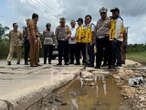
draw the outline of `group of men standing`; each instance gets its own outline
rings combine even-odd
[[[81,17],[77,21],[78,25],[76,28],[76,21],[72,20],[70,24],[71,26],[66,25],[66,21],[65,18],[60,18],[60,24],[61,25],[57,26],[55,33],[51,29],[51,24],[49,23],[46,24],[46,30],[44,30],[43,35],[44,60],[44,64],[46,64],[47,62],[47,57],[49,57],[47,63],[51,64],[53,49],[53,45],[55,44],[58,48],[58,64],[56,65],[62,65],[62,61],[64,58],[64,64],[67,65],[71,64],[80,65],[81,63],[81,58],[82,60],[82,64],[86,66],[93,67],[95,66],[98,70],[99,69],[103,66],[108,66],[109,68],[113,68],[116,66],[121,67],[124,62],[123,57],[122,59],[121,49],[123,42],[124,37],[125,29],[122,17],[120,15],[120,10],[117,8],[111,9],[112,15],[112,17],[107,17],[107,9],[103,7],[99,10],[101,18],[98,21],[96,25],[93,24],[91,15],[86,15],[84,21]],[[25,43],[25,64],[28,64],[28,56],[30,56],[30,63],[31,67],[36,67],[41,65],[38,64],[39,54],[39,50],[42,46],[41,44],[40,37],[37,26],[37,22],[39,17],[37,14],[33,14],[31,19],[27,20],[27,26],[24,30],[23,36]],[[8,56],[8,63],[10,66],[12,57],[13,51],[16,47],[21,47],[21,45],[19,46],[17,41],[13,41],[14,38],[17,37],[16,39],[22,40],[22,35],[17,29],[18,25],[16,23],[13,25],[14,29],[9,34],[10,42],[11,40],[10,47],[10,52]],[[20,53],[21,48],[16,48],[20,52],[17,52],[19,57],[18,58],[18,64],[20,64]],[[96,66],[94,65],[95,57],[96,55]],[[27,52],[30,48],[30,54]],[[12,44],[16,44],[17,45],[12,45]],[[76,63],[74,62],[76,59]]]

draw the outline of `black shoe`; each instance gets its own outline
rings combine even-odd
[[[108,66],[108,65],[104,63],[102,66],[103,67]]]
[[[76,63],[75,65],[80,65],[80,63]]]
[[[70,62],[69,64],[74,64],[74,62]]]
[[[65,65],[70,65],[67,63],[65,63]]]
[[[122,64],[125,64],[125,61],[122,61]]]
[[[100,69],[100,66],[96,66],[95,69]]]
[[[25,65],[29,65],[26,61]]]
[[[11,65],[11,63],[12,62],[8,61],[8,65]]]
[[[115,66],[113,65],[111,65],[107,68],[110,69],[115,69]]]
[[[51,64],[51,62],[47,63],[50,64]]]
[[[17,62],[17,65],[20,65],[20,62]]]
[[[58,63],[57,66],[61,66],[62,64],[63,63]]]
[[[94,65],[92,64],[90,65],[86,66],[88,67],[94,67]]]

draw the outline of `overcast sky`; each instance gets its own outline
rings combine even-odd
[[[75,20],[79,17],[85,18],[83,17],[87,14],[91,14],[93,18],[92,22],[96,24],[97,20],[100,18],[99,13],[99,9],[104,6],[110,10],[111,8],[118,7],[121,11],[121,16],[123,17],[125,26],[129,26],[129,40],[128,38],[129,43],[146,43],[146,0],[0,0],[0,23],[7,26],[11,27],[11,26],[13,22],[17,22],[20,26],[21,29],[25,24],[25,19],[30,18],[31,18],[32,13],[37,13],[41,16],[40,17],[38,25],[41,32],[45,28],[45,24],[49,22],[52,24],[52,29],[56,29],[55,28],[58,24],[59,18],[64,16],[67,20],[68,25],[70,21],[70,20],[75,19]],[[109,17],[111,14],[109,11],[108,13]]]

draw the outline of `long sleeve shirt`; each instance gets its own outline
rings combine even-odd
[[[100,19],[97,23],[95,27],[95,33],[97,38],[104,37],[107,35],[109,35],[110,27],[110,22],[109,18],[107,18],[104,20]]]
[[[76,36],[76,28],[71,28],[71,35],[69,39],[69,44],[76,44],[76,38],[75,40]],[[73,39],[73,40],[72,41],[72,39]]]

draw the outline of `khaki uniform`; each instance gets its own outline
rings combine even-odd
[[[33,65],[34,65],[38,64],[39,54],[40,41],[39,40],[39,34],[38,30],[37,25],[33,20],[29,20],[28,23],[28,28],[27,26],[28,32],[28,36],[30,44],[30,64]],[[34,37],[35,35],[36,39]]]
[[[13,30],[9,32],[10,47],[9,53],[7,59],[8,62],[12,62],[11,61],[13,57],[14,51],[16,51],[17,55],[17,62],[20,63],[22,51],[21,46],[22,48],[22,36],[21,32],[18,31],[16,32]]]

